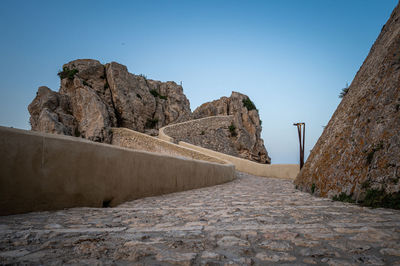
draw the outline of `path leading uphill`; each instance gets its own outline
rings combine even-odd
[[[13,263],[44,264],[143,264],[166,265],[170,264],[189,265],[207,265],[296,264],[357,265],[361,264],[390,265],[400,264],[400,211],[385,209],[370,209],[314,197],[308,194],[295,190],[291,181],[256,177],[238,172],[238,179],[230,183],[211,187],[166,195],[141,199],[126,203],[116,208],[77,208],[52,212],[46,212],[0,217],[0,264]]]

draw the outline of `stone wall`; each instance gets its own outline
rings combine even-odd
[[[232,137],[229,127],[233,122],[233,116],[213,116],[200,119],[193,120],[177,124],[173,124],[165,127],[164,132],[167,135],[172,138],[177,142],[181,141],[189,143],[233,156],[239,156],[239,155],[231,139]]]
[[[394,10],[381,32],[334,114],[317,142],[295,182],[300,189],[325,197],[334,197],[361,202],[367,206],[377,206],[379,202],[383,206],[392,207],[395,203],[400,208],[400,66],[400,9],[399,4]]]
[[[117,146],[150,152],[161,154],[165,154],[177,157],[194,159],[195,160],[199,160],[217,163],[225,164],[228,163],[222,160],[199,152],[192,149],[186,148],[164,140],[160,139],[135,131],[124,128],[112,128],[112,140],[111,144]]]
[[[235,170],[233,165],[201,161],[128,149],[69,136],[50,134],[0,127],[0,215],[5,215],[35,211],[53,210],[80,206],[97,207],[115,206],[123,202],[143,197],[163,194],[219,184],[233,180],[235,176]]]

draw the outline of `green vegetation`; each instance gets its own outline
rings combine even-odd
[[[201,131],[200,135],[205,135],[205,131]]]
[[[341,93],[339,94],[339,98],[343,98],[348,92],[349,91],[349,87],[348,83],[346,83],[346,87],[342,89]]]
[[[70,69],[67,67],[63,67],[63,70],[58,72],[58,74],[57,74],[60,78],[61,80],[67,78],[70,80],[73,80],[76,73],[77,74],[79,71],[76,69]]]
[[[356,203],[355,202],[352,198],[352,194],[348,195],[345,193],[343,192],[338,195],[335,195],[332,199],[332,200],[337,201],[352,203]]]
[[[157,125],[158,121],[158,119],[156,118],[152,119],[147,119],[145,126],[147,128],[153,128]]]
[[[314,194],[316,186],[314,182],[311,187],[311,193]]]
[[[242,102],[244,106],[245,107],[246,107],[248,111],[256,109],[254,110],[257,110],[255,104],[249,99],[251,98],[246,98],[242,100]]]
[[[379,150],[383,149],[383,143],[381,142],[373,148],[367,155],[366,161],[366,165],[370,165],[372,162],[375,152],[379,151]]]
[[[150,92],[154,97],[158,97],[159,95],[159,94],[156,90],[152,89],[151,88]]]
[[[145,79],[147,79],[147,76],[143,74],[139,74],[139,76]]]
[[[160,95],[157,90],[153,89],[151,89],[150,92],[154,97],[157,97],[161,99],[167,100],[167,96]]]
[[[232,123],[231,124],[228,128],[230,132],[231,136],[232,137],[233,137],[237,136],[236,129],[235,125]]]
[[[371,185],[370,180],[367,180],[362,183],[361,189],[366,190],[366,194],[363,200],[358,202],[362,206],[375,208],[380,207],[387,208],[400,209],[400,191],[392,194],[385,193],[385,189],[378,189],[370,188]],[[333,197],[332,200],[352,203],[356,202],[352,199],[352,194],[348,195],[342,191],[342,193]]]
[[[109,87],[109,83],[107,81],[104,86],[104,89],[108,89]]]
[[[365,197],[361,204],[362,206],[373,207],[373,208],[380,207],[398,209],[400,209],[400,194],[399,192],[391,194],[387,194],[384,189],[368,189]]]

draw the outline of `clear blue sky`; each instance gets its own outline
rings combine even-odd
[[[343,87],[351,82],[396,4],[397,0],[332,0],[218,1],[88,1],[11,1],[3,0],[0,4],[0,57],[0,125],[29,129],[27,106],[35,96],[38,87],[44,85],[58,92],[59,84],[57,72],[65,62],[80,58],[94,58],[104,63],[115,61],[126,65],[131,73],[142,73],[155,80],[183,82],[184,92],[190,100],[192,110],[207,101],[230,95],[233,90],[249,95],[259,110],[263,125],[262,136],[273,163],[296,163],[298,159],[298,142],[296,129],[292,126],[293,122],[306,121],[306,155],[311,150],[340,101],[338,95]]]

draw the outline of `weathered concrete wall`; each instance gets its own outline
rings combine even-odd
[[[35,211],[52,210],[78,206],[101,207],[105,204],[115,206],[125,201],[144,197],[220,184],[234,179],[234,165],[220,164],[189,159],[185,159],[139,151],[93,142],[78,138],[0,127],[0,215],[5,215]]]
[[[227,164],[228,162],[202,153],[192,149],[183,147],[173,143],[160,139],[153,137],[143,133],[124,128],[112,128],[112,144],[122,147],[145,151],[166,154],[178,157],[188,158],[192,159],[218,163]]]
[[[183,142],[179,142],[179,145],[199,151],[202,153],[227,161],[235,165],[236,170],[255,175],[259,176],[268,177],[282,178],[287,179],[295,179],[300,170],[298,164],[262,164],[253,162],[249,160],[243,159],[214,151],[187,143]]]

